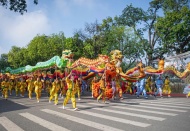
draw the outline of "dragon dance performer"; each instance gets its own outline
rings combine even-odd
[[[115,98],[116,84],[114,77],[111,82],[112,88],[112,92],[113,90],[112,94],[113,92],[112,99],[116,99]]]
[[[92,98],[93,98],[94,83],[96,82],[96,77],[93,77],[92,81],[91,82],[91,86],[90,86]]]
[[[156,86],[157,90],[154,95],[156,97],[159,92],[160,94],[161,99],[162,97],[162,93],[163,81],[160,75],[159,75],[157,79],[156,80]]]
[[[152,83],[151,80],[151,76],[149,76],[146,81],[145,88],[145,89],[148,93],[152,94],[152,90],[151,87]]]
[[[147,99],[148,99],[145,88],[145,80],[143,77],[142,79],[138,81],[136,87],[137,85],[137,98],[139,98],[139,96],[143,91],[144,98]]]
[[[63,109],[65,109],[65,107],[69,100],[71,99],[73,108],[74,108],[74,111],[77,111],[79,109],[77,108],[76,107],[76,101],[75,97],[76,91],[77,91],[76,86],[74,82],[74,76],[70,74],[66,77],[66,81],[68,89],[66,93],[66,98],[64,100],[63,105]],[[70,80],[69,78],[70,76]]]
[[[76,86],[78,98],[78,100],[80,100],[81,94],[81,90],[82,80],[81,79],[83,78],[78,78],[76,81]]]
[[[50,96],[50,92],[52,88],[52,83],[53,79],[46,79],[45,82],[46,89],[45,87],[46,91],[47,94],[49,98]]]
[[[20,94],[21,92],[20,96],[23,97],[24,97],[25,91],[25,90],[27,87],[27,85],[23,78],[22,77],[20,84]]]
[[[67,85],[65,79],[66,78],[62,78],[61,83],[61,88],[60,97],[64,98],[65,95],[66,97]]]
[[[115,79],[116,85],[116,93],[118,93],[120,101],[121,100],[124,98],[122,96],[123,94],[120,82],[120,79],[117,75],[116,81]],[[115,96],[116,96],[116,95],[115,94]]]
[[[169,84],[170,84],[170,81],[167,75],[165,78],[163,91],[164,95],[167,91],[168,93],[168,97],[172,97],[170,96],[171,92],[171,88]]]
[[[38,77],[36,81],[34,83],[35,90],[37,102],[39,103],[40,102],[41,92],[43,84],[41,80],[40,81],[40,77]]]
[[[125,87],[126,85],[126,92],[128,92],[129,90],[129,92],[132,96],[132,82],[126,82]]]
[[[86,81],[82,79],[81,82],[81,93],[83,94],[86,89],[87,89],[87,85]]]
[[[14,79],[10,79],[9,82],[9,94],[12,95],[12,93],[14,86]]]
[[[54,82],[52,84],[52,90],[51,88],[50,94],[49,103],[51,103],[51,100],[54,98],[52,97],[56,97],[54,99],[54,104],[57,105],[58,103],[58,95],[59,91],[61,88],[61,84],[59,80],[58,79],[57,77]]]
[[[19,94],[20,88],[20,83],[19,78],[16,78],[15,81],[15,88],[16,96],[20,95]]]
[[[6,101],[8,97],[8,95],[9,83],[7,78],[5,78],[1,83],[2,92],[3,96],[5,99]]]
[[[104,74],[100,80],[100,88],[101,92],[99,96],[97,97],[97,101],[98,103],[101,97],[103,101],[105,103],[106,103],[105,99],[106,95],[105,91],[106,89],[105,81],[105,77]]]
[[[28,96],[30,100],[32,98],[32,94],[34,87],[34,82],[33,77],[31,77],[27,79],[26,82],[28,86],[27,90],[28,88]]]

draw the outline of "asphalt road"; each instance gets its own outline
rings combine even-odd
[[[59,98],[59,104],[57,105],[48,102],[48,98],[44,93],[39,103],[36,102],[35,96],[34,94],[32,100],[28,99],[26,95],[23,99],[22,97],[10,96],[8,100],[0,99],[0,131],[42,131],[54,130],[58,131],[60,130],[65,131],[69,130],[74,131],[96,131],[100,130],[111,131],[190,131],[190,98],[188,99],[183,97],[161,98],[157,97],[157,98],[150,96],[149,99],[145,99],[142,97],[138,99],[132,95],[124,95],[124,100],[112,100],[105,104],[100,101],[99,104],[95,99],[91,98],[90,93],[86,93],[81,97],[81,101],[77,100],[77,107],[81,110],[77,111],[73,111],[71,101],[67,105],[65,110],[62,109],[63,98]]]

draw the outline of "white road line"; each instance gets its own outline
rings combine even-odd
[[[120,106],[112,106],[112,108],[123,109],[127,110],[136,111],[150,113],[163,115],[174,116],[179,115],[177,114],[164,112],[158,111],[146,110],[135,108],[130,108],[127,106],[128,107]],[[99,105],[100,107],[100,104],[96,103],[87,103],[90,104],[95,105]]]
[[[148,119],[154,120],[161,121],[165,120],[166,118],[157,117],[145,115],[134,113],[125,112],[113,110],[100,108],[96,107],[98,108],[94,107],[96,108],[92,108],[94,109],[107,112],[120,114],[130,116],[138,117]],[[77,105],[80,107],[88,107],[90,106],[81,105]]]
[[[164,98],[160,98],[156,100],[146,100],[138,99],[128,100],[128,102],[160,102],[165,103],[169,102],[180,103],[185,103],[190,104],[189,100],[188,102],[187,99],[188,98],[183,99],[179,98],[181,99],[174,99],[170,98],[166,99]]]
[[[116,128],[112,128],[114,127],[104,125],[99,123],[94,122],[80,118],[72,116],[62,113],[58,112],[48,109],[43,109],[40,111],[46,112],[46,113],[54,115],[65,119],[79,123],[87,126],[95,128],[100,130],[107,131],[124,131]]]
[[[187,110],[180,110],[176,109],[166,108],[157,107],[146,105],[147,106],[143,105],[145,106],[141,105],[132,105],[125,103],[127,104],[117,103],[110,103],[110,105],[116,105],[125,106],[126,108],[129,107],[139,107],[151,109],[165,110],[169,111],[182,112],[187,112]]]
[[[45,120],[41,118],[26,112],[27,113],[20,113],[20,115],[32,121],[33,122],[34,122],[50,130],[55,131],[62,131],[60,130],[67,131],[71,131],[65,128],[50,122]]]
[[[151,125],[151,124],[144,123],[130,120],[128,120],[120,118],[109,116],[101,114],[90,112],[82,110],[78,111],[78,113],[85,114],[90,116],[99,117],[97,118],[107,119],[113,121],[122,123],[127,124],[128,124],[140,127],[147,127]],[[61,108],[60,106],[59,108]]]
[[[186,105],[188,104],[184,102],[185,103],[181,103],[167,102],[166,103],[160,102],[139,102],[142,103],[146,103],[157,104],[170,105],[177,105],[186,107],[190,107],[190,105]]]
[[[179,106],[165,105],[158,104],[146,103],[142,103],[140,104],[152,106],[165,107],[177,108],[186,109],[190,109],[190,107],[185,107]]]
[[[12,102],[22,105],[26,105],[25,104],[15,101]]]
[[[7,118],[5,117],[0,117],[0,123],[6,130],[11,131],[25,131],[22,129],[14,123]]]
[[[127,100],[127,102],[139,102],[152,103],[150,102],[155,103],[153,102],[160,103],[174,103],[178,104],[176,103],[180,104],[181,102],[181,104],[186,103],[188,105],[190,105],[190,102],[189,101],[185,101],[188,99],[186,97],[186,100],[180,100],[181,101],[175,100],[169,100],[171,99],[165,100],[163,102],[163,99],[155,100],[145,100],[137,99],[131,100]]]

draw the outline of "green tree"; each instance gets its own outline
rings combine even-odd
[[[16,46],[12,46],[11,50],[8,52],[8,62],[9,62],[11,67],[16,68],[21,67],[22,63],[22,59],[23,61],[21,51],[22,49],[21,48]]]
[[[67,38],[66,41],[64,48],[67,49],[71,50],[74,54],[74,59],[77,59],[81,57],[82,55],[83,57],[83,49],[84,51],[83,46],[84,48],[83,42],[80,38],[79,34],[76,32],[73,37]]]
[[[123,10],[122,15],[120,15],[118,20],[119,24],[129,27],[131,27],[136,35],[140,40],[139,42],[143,45],[144,51],[145,51],[148,58],[148,65],[150,65],[152,61],[158,57],[158,54],[157,54],[155,50],[156,50],[157,46],[155,46],[156,44],[159,40],[159,35],[158,37],[156,30],[155,32],[155,27],[154,25],[157,19],[158,15],[158,11],[161,7],[161,6],[158,1],[157,1],[156,0],[154,4],[150,3],[150,6],[148,10],[146,11],[145,11],[141,8],[136,8],[131,5],[128,6]],[[164,53],[160,54],[159,55],[163,55]],[[156,5],[156,1],[157,3]]]
[[[66,38],[65,37],[63,33],[58,33],[60,34],[52,34],[51,36],[47,36],[43,35],[34,37],[34,39],[29,43],[27,47],[28,53],[28,58],[31,63],[29,64],[34,65],[37,64],[35,63],[46,61],[53,57],[54,56],[59,55],[57,56],[61,56],[62,52],[62,51],[64,48]]]
[[[141,43],[140,45],[140,40],[131,28],[123,26],[118,24],[118,17],[115,17],[113,20],[111,17],[107,17],[109,18],[103,20],[102,24],[100,26],[101,32],[100,34],[103,41],[107,45],[106,54],[109,54],[111,50],[113,50],[117,49],[121,51],[124,56],[123,64],[123,69],[125,70],[131,67],[136,60],[141,58],[144,54],[143,47]]]
[[[1,54],[0,59],[0,70],[1,72],[7,68],[5,67],[9,67],[8,58],[8,54]]]
[[[98,57],[98,54],[102,54],[102,49],[104,49],[106,45],[106,44],[102,42],[100,35],[100,30],[99,26],[100,24],[96,21],[93,23],[86,23],[85,26],[84,30],[79,30],[75,32],[78,35],[79,39],[83,41],[83,56],[85,56],[89,58],[94,58]]]
[[[0,5],[6,7],[4,8],[9,8],[11,11],[18,12],[21,14],[24,14],[22,13],[27,12],[27,5],[26,0],[0,0]],[[38,0],[34,0],[34,2],[33,0],[34,4],[38,4]]]
[[[161,4],[165,15],[162,17],[158,18],[156,25],[155,23],[156,29],[156,30],[162,41],[162,50],[166,52],[167,53],[174,53],[178,54],[183,53],[190,50],[190,10],[188,2],[188,0],[161,0],[160,3]]]

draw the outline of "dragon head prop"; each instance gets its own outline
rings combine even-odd
[[[111,58],[111,63],[113,63],[117,66],[115,67],[120,67],[123,57],[122,52],[119,50],[114,50],[110,52]]]
[[[63,60],[67,60],[72,59],[74,55],[71,51],[72,50],[63,50],[62,53],[62,58]]]

